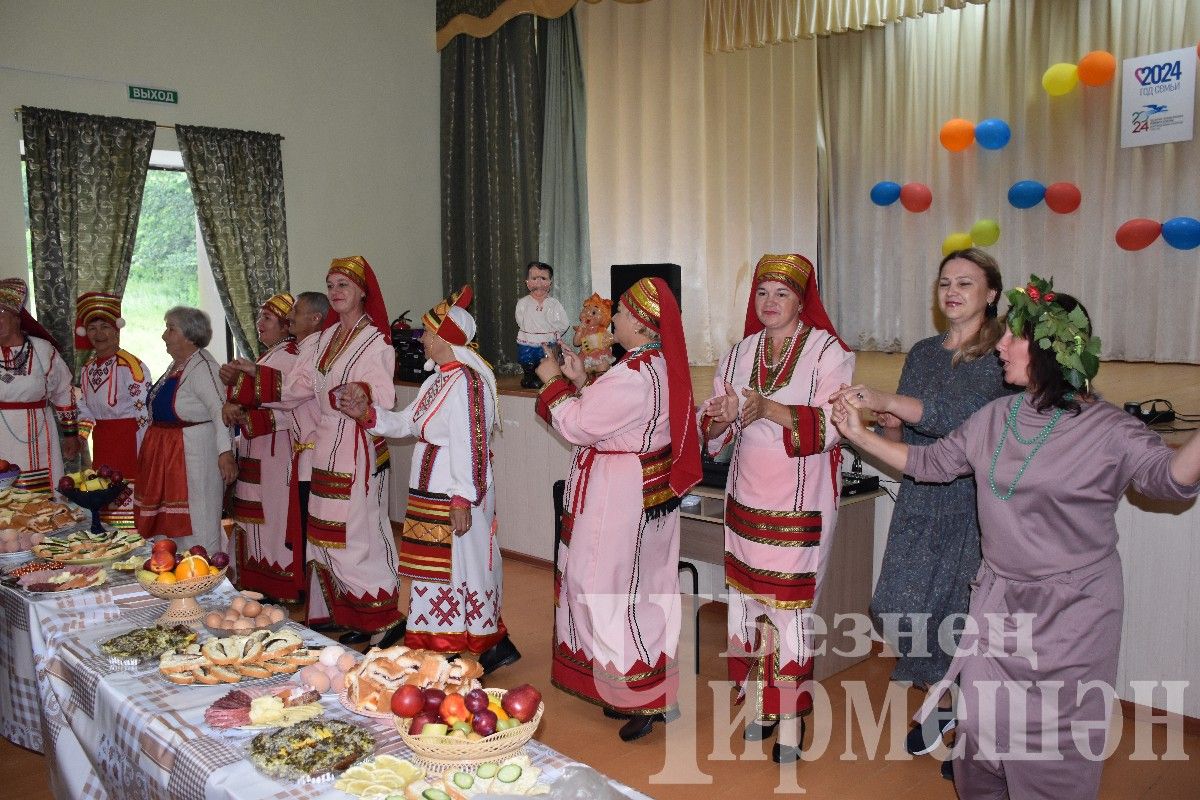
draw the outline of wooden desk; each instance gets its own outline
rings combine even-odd
[[[868,655],[840,655],[852,651],[853,639],[833,631],[835,619],[844,614],[867,614],[872,593],[872,563],[875,499],[883,494],[877,490],[842,500],[831,546],[826,555],[819,597],[813,612],[825,621],[828,634],[815,643],[825,643],[825,653],[819,657],[815,666],[815,679],[821,680],[856,664]],[[724,569],[724,513],[725,491],[698,485],[690,494],[699,498],[699,506],[682,511],[680,558]],[[843,623],[839,628],[848,629]]]

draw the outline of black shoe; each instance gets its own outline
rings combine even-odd
[[[676,707],[665,713],[660,713],[645,715],[634,715],[620,728],[619,735],[623,742],[631,742],[641,738],[651,733],[655,722],[667,723],[679,718],[680,713]]]
[[[344,629],[342,626],[332,621],[328,621],[326,622],[317,623],[307,626],[312,630],[319,633],[328,633]]]
[[[481,654],[478,659],[486,675],[500,668],[514,663],[522,657],[507,635],[503,639]]]
[[[952,759],[947,759],[941,763],[941,777],[947,780],[954,781],[953,763]]]
[[[744,741],[761,741],[771,736],[778,725],[778,721],[772,721],[764,723],[756,721],[752,721],[746,725],[743,734]]]
[[[954,729],[956,725],[956,719],[952,710],[939,708],[933,712],[921,723],[914,724],[906,737],[906,751],[915,756],[927,754],[933,751],[942,741],[944,734]]]
[[[377,648],[384,649],[391,647],[399,643],[403,640],[406,630],[406,619],[401,619],[384,633],[379,642],[373,644],[372,646]]]
[[[799,743],[797,746],[785,745],[775,741],[772,750],[772,761],[779,764],[790,763],[798,761],[801,757],[806,730],[806,724],[803,716],[800,720]]]
[[[602,709],[604,716],[610,719],[625,720],[633,719],[633,715],[625,712],[622,712],[607,706],[602,707]]]
[[[338,640],[342,645],[357,645],[369,642],[371,637],[369,634],[352,630],[342,635]]]

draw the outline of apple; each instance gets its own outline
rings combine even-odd
[[[173,539],[169,538],[162,538],[153,543],[152,550],[156,552],[161,551],[165,551],[173,555],[177,552],[177,545]]]
[[[519,726],[521,722],[515,718],[510,717],[510,718],[503,720],[498,720],[497,725],[497,730],[505,730]]]
[[[424,712],[432,715],[436,718],[440,718],[440,707],[446,696],[443,690],[435,688],[429,688],[424,691],[425,699]]]
[[[474,714],[472,725],[473,730],[482,736],[488,736],[495,732],[497,728],[498,719],[496,714],[485,708]]]
[[[418,687],[406,684],[400,687],[393,695],[391,701],[391,707],[392,713],[399,717],[415,717],[425,708],[425,699],[424,692]]]
[[[188,553],[190,554],[199,556],[203,558],[207,561],[209,555],[206,548],[202,545],[197,544],[188,549]]]
[[[219,569],[223,569],[229,565],[230,561],[228,554],[219,550],[208,559],[211,565]]]
[[[487,693],[483,689],[477,688],[468,692],[464,697],[464,703],[468,711],[473,714],[477,714],[487,708],[489,700]]]
[[[123,474],[118,470],[113,469],[110,478],[113,483],[123,483]]]
[[[423,725],[419,735],[424,736],[446,736],[449,730],[447,725],[443,723],[428,722]]]
[[[453,724],[452,730],[462,732],[460,733],[466,734],[472,732],[472,724],[462,721],[460,721]]]
[[[159,550],[153,552],[150,558],[150,570],[157,573],[162,573],[174,570],[176,565],[175,556],[164,550]]]
[[[113,470],[107,465],[101,465],[97,471],[98,477],[112,480]]]
[[[410,735],[417,735],[421,734],[423,729],[427,725],[436,723],[436,717],[430,714],[422,712],[413,717],[410,724],[409,731]]]
[[[537,689],[528,684],[522,684],[507,691],[502,699],[501,704],[505,712],[522,723],[530,721],[536,713],[541,702],[541,694]]]
[[[67,491],[75,488],[75,482],[68,476],[63,476],[58,483],[58,489],[61,491]]]
[[[147,558],[143,564],[141,569],[145,571],[152,571],[152,558]]]
[[[4,459],[0,458],[0,472],[7,472],[12,466],[10,462]]]

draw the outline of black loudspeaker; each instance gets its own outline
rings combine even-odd
[[[610,294],[613,304],[613,313],[617,312],[617,304],[621,296],[634,284],[643,277],[657,277],[665,280],[682,310],[681,283],[681,267],[675,264],[663,263],[661,264],[644,264],[612,265],[610,269]],[[613,348],[614,358],[619,359],[626,350],[615,342]]]

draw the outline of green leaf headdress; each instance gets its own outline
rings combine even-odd
[[[1041,349],[1053,352],[1066,380],[1078,390],[1090,391],[1090,381],[1098,372],[1101,340],[1091,334],[1091,326],[1081,306],[1077,306],[1068,313],[1056,300],[1052,278],[1047,280],[1031,275],[1028,285],[1010,290],[1006,295],[1010,305],[1007,318],[1008,329],[1016,336],[1024,336],[1027,321],[1034,323],[1033,340]]]

